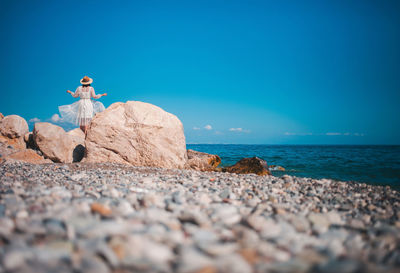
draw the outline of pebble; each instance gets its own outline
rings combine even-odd
[[[364,272],[372,267],[372,272],[397,272],[400,258],[400,194],[391,188],[350,182],[343,182],[325,179],[317,180],[286,175],[282,177],[247,175],[140,167],[109,163],[95,164],[84,163],[31,165],[15,161],[0,163],[0,272],[168,272],[189,273],[262,272]]]
[[[330,220],[329,222],[329,218],[326,214],[316,213],[310,213],[308,216],[308,218],[311,223],[314,230],[320,233],[326,232],[331,224]]]
[[[103,216],[110,216],[112,213],[111,209],[109,207],[99,203],[95,202],[91,204],[91,211],[95,213],[98,213]]]
[[[93,256],[85,256],[81,258],[81,262],[79,266],[81,272],[92,273],[107,273],[111,272],[110,268],[99,258],[101,257]]]
[[[252,268],[241,255],[237,254],[234,254],[230,255],[226,255],[221,257],[217,259],[216,264],[217,269],[218,267],[219,272],[241,273],[250,273],[252,272]]]
[[[214,267],[214,262],[212,259],[195,248],[189,247],[190,246],[181,247],[179,252],[180,254],[178,258],[178,268],[177,272],[182,273],[202,272],[201,270],[205,271],[205,269],[209,270]]]
[[[19,268],[24,266],[28,259],[32,259],[34,255],[32,250],[24,248],[20,249],[13,249],[6,251],[3,255],[3,265],[5,269],[10,270],[10,271],[19,269]]]

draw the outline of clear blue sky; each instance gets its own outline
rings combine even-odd
[[[75,90],[82,75],[88,75],[94,79],[93,86],[97,92],[108,92],[108,96],[101,99],[106,107],[116,101],[138,100],[153,103],[178,116],[183,122],[188,143],[253,143],[276,144],[400,144],[400,1],[298,1],[220,1],[216,0],[208,1],[27,1],[1,0],[0,5],[0,55],[1,63],[0,72],[1,90],[0,111],[4,114],[18,114],[29,120],[33,118],[47,120],[58,111],[58,106],[75,102],[66,90]]]

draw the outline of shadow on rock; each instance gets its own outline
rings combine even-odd
[[[73,151],[73,162],[79,162],[83,159],[85,151],[85,147],[82,145],[80,144],[76,146]]]

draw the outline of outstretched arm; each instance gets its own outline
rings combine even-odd
[[[67,90],[67,93],[70,93],[74,98],[75,96],[75,98],[79,96],[79,88],[77,88],[75,92],[75,93],[69,90]]]
[[[96,95],[94,89],[95,88],[91,88],[91,97],[95,98],[96,99],[97,99],[103,96],[107,96],[107,93],[101,94]]]

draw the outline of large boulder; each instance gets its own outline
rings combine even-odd
[[[104,111],[97,114],[93,119],[88,130],[86,140],[86,158],[82,161],[89,162],[114,162],[131,164],[137,166],[149,166],[169,168],[184,168],[187,161],[186,146],[183,126],[180,120],[175,116],[152,104],[136,101],[129,101],[125,103],[118,102],[113,104]]]
[[[221,158],[217,155],[210,154],[196,151],[189,149],[187,150],[188,162],[188,167],[195,170],[202,171],[214,171],[216,168],[221,162]]]
[[[17,115],[10,115],[1,119],[0,126],[0,132],[2,135],[12,139],[17,138],[23,137],[25,134],[29,132],[28,124],[27,123],[25,119]]]
[[[75,142],[83,144],[85,140],[85,134],[80,128],[76,128],[67,132],[67,134],[73,138]]]
[[[51,163],[53,162],[48,159],[45,159],[41,156],[37,154],[34,150],[30,149],[24,149],[26,150],[21,150],[11,154],[10,154],[4,158],[7,159],[12,159],[24,162],[35,164]]]
[[[26,121],[22,117],[15,115],[10,115],[5,117],[4,118],[0,112],[0,157],[4,159],[9,155],[17,152],[26,149],[26,144],[24,140],[24,136],[28,130],[28,126]]]
[[[222,171],[225,172],[235,173],[242,174],[246,174],[253,173],[259,175],[269,175],[271,174],[269,170],[267,162],[257,157],[252,157],[254,158],[244,158],[237,162],[235,165],[223,168]]]
[[[33,133],[33,138],[36,145],[38,147],[45,157],[50,159],[54,162],[69,163],[73,162],[73,154],[74,144],[72,140],[62,128],[53,124],[45,122],[38,122],[40,123],[35,123]]]

